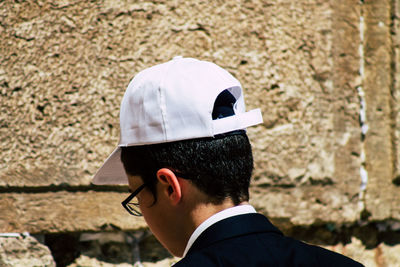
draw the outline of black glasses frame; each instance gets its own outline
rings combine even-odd
[[[136,216],[142,216],[142,214],[139,207],[139,203],[131,203],[130,201],[142,190],[146,187],[146,184],[144,183],[133,192],[122,202],[121,203],[123,207],[127,210],[129,214]],[[186,175],[188,174],[183,174],[179,172],[174,172],[177,176],[182,178],[185,179],[191,179]]]
[[[127,210],[129,214],[136,216],[142,216],[142,214],[139,209],[139,203],[132,203],[131,200],[142,190],[146,187],[146,184],[143,184],[139,187],[133,192],[122,202],[121,203],[123,207]]]

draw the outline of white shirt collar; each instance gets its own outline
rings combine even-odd
[[[251,205],[245,204],[246,205],[242,205],[234,206],[234,207],[223,210],[213,215],[206,220],[198,226],[189,239],[183,254],[183,257],[185,257],[187,253],[195,241],[200,235],[200,234],[204,231],[209,227],[217,222],[222,220],[233,216],[251,213],[256,213],[256,210]]]

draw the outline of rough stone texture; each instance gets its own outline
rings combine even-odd
[[[300,187],[284,189],[272,189],[267,191],[262,189],[255,188],[250,203],[255,206],[258,211],[268,215],[270,219],[283,230],[290,228],[296,225],[317,225],[325,222],[333,222],[339,224],[344,224],[354,222],[357,218],[357,204],[349,204],[353,200],[332,186],[316,186],[312,187]]]
[[[52,257],[50,250],[45,246],[39,243],[34,237],[30,236],[22,236],[17,237],[0,237],[0,266],[5,267],[25,266],[26,267],[42,266],[55,267],[56,265]]]
[[[72,250],[69,255],[76,255],[75,258],[70,258],[66,260],[65,254],[61,249],[58,253],[52,249],[55,260],[60,260],[57,264],[63,266],[75,267],[82,266],[116,266],[120,267],[127,266],[170,266],[179,259],[172,256],[156,239],[148,230],[139,230],[134,232],[112,232],[82,233],[77,239],[75,234],[73,239],[75,239],[74,244],[75,254]],[[57,235],[52,238],[53,242],[49,244],[51,248],[62,246],[64,242],[59,240],[68,239],[68,235]]]
[[[393,62],[392,56],[391,37],[391,12],[392,2],[388,0],[383,1],[366,1],[364,5],[365,31],[365,73],[363,79],[363,88],[365,93],[367,122],[369,128],[366,134],[365,139],[366,169],[368,173],[368,184],[365,197],[366,209],[371,215],[371,220],[383,220],[390,217],[400,219],[400,202],[399,187],[393,183],[395,173],[394,166],[396,166],[395,159],[396,155],[395,151],[399,148],[394,147],[394,129],[393,114],[397,108],[392,111],[392,104],[397,104],[392,99],[393,74],[394,68],[400,62]]]
[[[89,266],[108,267],[130,267],[133,265],[129,263],[110,263],[101,261],[96,258],[92,258],[85,255],[82,255],[71,264],[67,266],[70,267],[80,267]],[[136,266],[134,267],[138,267],[140,266]]]
[[[335,73],[343,63],[337,62],[335,57],[337,37],[335,31],[338,26],[333,23],[332,18],[338,11],[336,5],[331,8],[325,0],[308,6],[300,2],[292,3],[290,10],[302,13],[301,17],[290,16],[284,15],[274,26],[274,32],[284,39],[267,45],[269,58],[264,63],[273,65],[265,70],[272,75],[262,75],[259,80],[264,89],[251,92],[251,96],[256,95],[257,104],[263,108],[265,130],[259,127],[256,131],[257,138],[254,138],[256,164],[255,185],[290,187],[300,185],[329,184],[338,184],[342,178],[335,175],[336,167],[335,151],[344,146],[355,143],[348,149],[347,154],[358,151],[357,143],[359,128],[357,117],[358,113],[357,94],[348,89],[348,105],[341,92],[347,89],[341,87]],[[358,23],[357,10],[348,13],[348,23],[354,27]],[[348,83],[353,85],[359,74],[354,69],[348,72]],[[347,43],[357,42],[357,36],[349,33],[345,36]],[[347,176],[354,179],[357,168],[353,169]],[[293,60],[297,64],[281,64]],[[335,125],[336,121],[342,121],[343,126]],[[348,47],[348,52],[352,55],[352,47]],[[275,14],[284,12],[278,9]],[[354,62],[354,58],[348,57],[350,61]],[[341,108],[344,115],[339,114]],[[354,157],[349,163],[354,163]],[[352,63],[342,60],[349,65]],[[347,116],[346,120],[340,117]],[[318,18],[313,15],[318,13]]]
[[[400,0],[396,0],[392,2],[392,15],[391,13],[393,19],[391,27],[392,41],[392,53],[393,53],[391,57],[392,61],[392,77],[393,81],[392,94],[393,97],[391,102],[394,122],[394,135],[393,144],[395,160],[394,170],[395,172],[392,182],[399,188],[400,186],[400,107],[399,103],[400,99],[400,29]]]
[[[0,203],[0,207],[8,207],[0,212],[0,232],[19,232],[42,233],[92,231],[124,229],[138,229],[146,226],[142,218],[129,215],[123,208],[120,203],[129,193],[113,192],[90,192],[63,192],[41,193],[5,193],[1,194]]]
[[[394,192],[397,198],[392,206],[392,208],[394,211],[392,216],[396,218],[400,218],[399,204],[400,200],[397,200],[400,198],[398,192],[400,192],[400,103],[399,105],[400,97],[400,0],[392,1],[392,17],[393,19],[391,31],[392,35],[392,46],[393,48],[391,57],[392,61],[392,81],[393,85],[392,90],[392,94],[393,98],[391,104],[392,104],[393,124],[395,125],[393,130],[394,134],[393,142],[394,156],[396,157],[395,161],[394,170],[395,172],[392,178],[391,192]]]
[[[118,132],[117,107],[124,88],[132,74],[133,64],[129,57],[135,47],[120,43],[117,38],[121,38],[118,27],[110,26],[105,18],[106,7],[94,2],[58,1],[17,2],[5,1],[0,4],[1,20],[0,45],[1,69],[1,117],[0,135],[2,146],[2,158],[0,162],[0,180],[2,185],[23,186],[56,185],[62,183],[75,184],[88,184],[91,176],[104,157],[117,142]],[[121,58],[122,51],[132,51]],[[125,25],[117,22],[120,28]],[[128,34],[132,29],[126,29]]]
[[[274,86],[266,90],[266,94],[257,96],[264,110],[265,129],[258,128],[254,139],[256,164],[255,179],[253,186],[253,204],[267,213],[270,217],[296,224],[311,224],[320,221],[333,221],[341,223],[356,220],[359,215],[358,200],[360,181],[359,173],[360,163],[360,129],[358,120],[359,108],[357,92],[356,88],[359,84],[359,59],[358,55],[359,35],[358,27],[360,11],[359,1],[336,1],[330,8],[326,1],[313,7],[313,13],[319,14],[318,18],[306,13],[296,20],[302,21],[295,26],[286,15],[282,20],[282,25],[275,25],[275,31],[289,31],[294,27],[299,27],[298,32],[302,32],[305,44],[299,45],[290,44],[285,53],[291,60],[295,60],[296,65],[286,64],[279,64],[280,60],[267,60],[278,63],[273,64],[274,68],[280,68],[278,87]],[[271,57],[282,55],[279,49],[283,43],[277,42],[277,50],[270,53]],[[296,36],[288,35],[293,38],[292,42],[296,41]],[[277,112],[275,119],[269,119]],[[269,120],[276,121],[269,126]],[[280,109],[289,109],[286,113]],[[299,7],[305,5],[299,2]]]

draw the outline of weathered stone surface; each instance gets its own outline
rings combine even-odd
[[[2,193],[0,200],[0,205],[3,211],[0,215],[0,232],[22,232],[26,231],[32,233],[92,231],[120,229],[131,230],[146,226],[142,219],[128,215],[119,203],[126,197],[126,193],[116,192],[63,192],[41,193]],[[338,224],[350,223],[357,220],[357,203],[350,204],[351,200],[332,186],[317,186],[313,187],[301,187],[267,191],[255,189],[251,196],[251,202],[259,212],[264,213],[276,222],[281,228],[289,228],[295,225],[309,225],[327,222],[334,222]]]
[[[391,28],[392,40],[392,73],[393,85],[392,96],[393,96],[391,104],[392,104],[392,109],[395,126],[394,129],[394,137],[393,142],[395,161],[394,170],[395,172],[393,178],[392,183],[399,187],[400,185],[400,103],[399,105],[400,97],[400,29],[400,0],[396,0],[392,2],[392,24]]]
[[[46,246],[41,244],[33,237],[28,235],[28,236],[21,235],[17,237],[0,237],[0,266],[5,267],[25,266],[26,267],[42,266],[55,267],[56,264],[52,257],[50,250]]]
[[[329,222],[340,224],[352,223],[358,219],[357,203],[341,192],[333,186],[315,186],[313,187],[300,187],[275,190],[273,188],[268,190],[262,189],[255,189],[252,193],[250,203],[255,206],[258,211],[268,216],[277,225],[283,230],[298,225],[304,226]]]
[[[123,208],[120,203],[129,193],[113,192],[53,192],[51,193],[6,193],[1,194],[0,205],[2,211],[0,214],[0,232],[19,232],[42,233],[70,232],[112,230],[119,229],[137,229],[145,226],[144,220],[140,218],[129,215]]]
[[[360,103],[356,88],[360,85],[360,57],[359,53],[360,37],[360,32],[359,23],[361,11],[360,1],[356,0],[343,0],[331,2],[334,11],[332,19],[332,55],[333,59],[332,66],[333,99],[332,110],[333,130],[334,173],[337,183],[334,190],[338,190],[337,194],[332,198],[348,202],[348,204],[343,203],[343,209],[349,211],[350,209],[357,210],[357,215],[353,212],[353,216],[358,216],[360,210],[354,206],[359,200],[358,195],[360,188],[361,181],[359,172],[361,164],[361,132],[359,119],[360,113]],[[330,195],[333,190],[326,188]],[[349,212],[343,213],[349,215]],[[325,191],[322,195],[327,194]]]
[[[371,215],[371,220],[382,220],[386,218],[400,218],[400,201],[399,188],[392,182],[394,178],[395,154],[395,148],[393,144],[393,136],[394,138],[392,115],[393,117],[392,103],[395,103],[392,99],[392,72],[393,64],[399,64],[392,62],[391,32],[391,1],[386,0],[384,1],[366,1],[364,5],[365,35],[365,43],[364,47],[365,55],[365,73],[363,77],[363,88],[365,93],[366,107],[366,117],[368,128],[365,138],[366,169],[368,173],[368,182],[365,200],[366,208]]]
[[[399,219],[400,217],[400,213],[399,209],[400,203],[400,199],[399,195],[400,189],[400,1],[397,0],[392,3],[393,7],[392,12],[395,14],[392,14],[392,26],[391,30],[392,38],[392,53],[391,57],[392,61],[391,65],[392,67],[392,78],[393,88],[392,92],[393,98],[391,103],[392,105],[392,113],[394,116],[394,122],[395,126],[393,130],[394,132],[393,144],[395,160],[394,171],[395,172],[392,178],[391,190],[397,197],[392,205],[392,217]]]
[[[108,267],[130,267],[133,265],[129,263],[111,263],[103,261],[100,260],[94,257],[89,257],[85,255],[82,255],[71,264],[67,266],[70,267],[85,267],[89,266]]]
[[[279,68],[278,81],[267,87],[264,94],[260,94],[257,98],[263,108],[266,129],[256,128],[253,140],[255,147],[256,168],[253,186],[253,201],[270,216],[296,223],[307,224],[321,219],[326,221],[337,220],[341,222],[355,220],[359,214],[357,206],[360,183],[359,169],[361,162],[360,158],[361,136],[358,118],[359,112],[358,96],[356,88],[360,83],[358,48],[360,41],[358,24],[360,12],[359,1],[336,1],[331,7],[325,2],[310,8],[319,16],[315,17],[305,15],[296,19],[301,22],[294,27],[290,17],[285,16],[286,23],[275,26],[275,31],[297,31],[304,37],[304,44],[295,45],[288,41],[296,42],[296,34],[287,36],[288,47],[279,42],[270,44],[277,49],[271,53],[272,69]],[[280,64],[278,59],[274,59],[274,55],[281,56],[280,48],[284,49],[287,56],[296,62],[296,66],[289,64]],[[299,30],[290,29],[299,26]]]
[[[125,263],[110,263],[106,261],[102,261],[97,259],[97,258],[90,257],[83,255],[81,255],[75,262],[67,266],[70,267],[86,267],[90,266],[103,267],[131,267],[132,265],[133,264]],[[177,259],[170,259],[169,258],[156,262],[142,262],[141,265],[137,264],[132,266],[136,267],[141,267],[139,266],[148,267],[169,267],[171,266],[179,260]]]
[[[85,233],[80,236],[80,244],[84,244],[84,246],[80,245],[77,246],[80,256],[67,266],[69,267],[88,266],[116,266],[120,267],[127,266],[170,266],[179,259],[172,256],[155,238],[149,231],[137,231],[132,233],[124,232],[105,233],[103,232],[93,234]]]

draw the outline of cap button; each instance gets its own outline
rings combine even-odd
[[[173,59],[173,60],[182,59],[183,57],[179,55],[178,56],[174,56]]]

